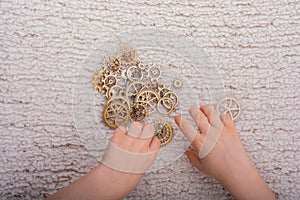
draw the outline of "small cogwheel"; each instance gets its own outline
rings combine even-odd
[[[103,64],[105,69],[106,68],[111,72],[116,73],[120,73],[121,71],[121,62],[119,58],[114,54],[109,55],[105,56],[102,62],[102,66]]]
[[[156,121],[151,124],[153,124],[155,129],[155,133],[154,135],[160,140],[161,144],[161,146],[165,146],[166,145],[172,140],[173,136],[173,128],[170,123],[171,122],[163,121]]]
[[[118,49],[118,54],[117,52],[118,57],[120,60],[122,65],[127,65],[125,66],[129,65],[134,64],[135,60],[136,62],[137,57],[137,53],[135,49],[131,46],[126,44],[121,45]]]
[[[136,121],[142,122],[143,121],[147,118],[149,113],[148,114],[148,110],[147,107],[143,104],[139,103],[135,103],[131,106],[130,115],[131,120]]]
[[[142,70],[145,70],[146,68],[146,67],[142,62],[138,61],[136,65],[138,65],[136,66]]]
[[[93,78],[91,82],[94,86],[94,88],[98,90],[98,92],[101,92],[103,88],[103,83],[102,81],[104,77],[104,73],[99,70],[98,70],[96,74],[93,75]]]
[[[115,73],[114,75],[112,72],[109,72],[104,74],[104,78],[102,80],[103,85],[102,87],[106,92],[110,90],[111,87],[112,89],[112,87],[117,85],[118,81],[118,79]],[[108,96],[107,97],[108,99]]]
[[[159,65],[157,65],[151,64],[147,66],[147,70],[148,76],[151,80],[151,81],[155,80],[159,80],[159,79],[161,76],[161,70]]]

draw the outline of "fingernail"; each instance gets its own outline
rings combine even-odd
[[[200,112],[199,109],[195,108],[190,108],[189,111],[190,115],[195,116],[197,116],[199,113]]]

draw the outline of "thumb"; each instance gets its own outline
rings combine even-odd
[[[200,159],[198,155],[195,151],[191,150],[187,150],[185,153],[187,156],[189,160],[192,165],[193,166],[197,168],[198,170],[203,171],[203,165],[202,167]]]

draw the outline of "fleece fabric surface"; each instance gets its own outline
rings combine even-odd
[[[236,124],[238,131],[250,157],[263,177],[279,199],[300,199],[300,45],[299,41],[300,25],[300,1],[288,0],[265,1],[261,0],[231,1],[131,1],[127,0],[117,1],[92,0],[78,1],[13,1],[5,0],[0,2],[0,141],[0,199],[41,199],[49,195],[83,175],[98,164],[98,159],[94,158],[85,147],[77,134],[73,118],[72,105],[72,90],[79,71],[94,44],[122,31],[137,28],[155,27],[177,32],[191,38],[204,49],[218,67],[227,92],[237,98],[242,106],[242,113]],[[146,174],[139,185],[126,199],[233,199],[222,185],[191,167],[186,157],[182,156],[171,165],[160,170]]]

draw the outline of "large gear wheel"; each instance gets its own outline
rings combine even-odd
[[[137,102],[143,104],[147,106],[149,111],[149,114],[151,114],[156,111],[157,103],[159,99],[159,96],[155,91],[146,89],[147,90],[142,90],[136,97],[135,102]]]
[[[120,57],[121,64],[124,65],[128,66],[129,65],[134,64],[137,58],[137,53],[135,49],[131,46],[127,44],[125,44],[121,45],[118,49],[118,53],[117,54],[119,59]]]
[[[130,112],[128,107],[126,105],[119,102],[114,102],[107,104],[103,112],[103,119],[106,125],[111,128],[114,129],[120,126],[123,126],[127,124],[129,120],[130,116]]]
[[[155,133],[154,135],[160,140],[161,144],[161,146],[165,146],[166,145],[173,139],[173,135],[174,133],[173,128],[170,123],[171,122],[163,121],[155,121],[152,123],[155,129]]]
[[[130,103],[126,97],[127,96],[119,95],[115,95],[117,96],[112,96],[110,97],[112,98],[108,99],[107,104],[115,102],[118,102],[124,104],[129,108],[130,107]]]
[[[146,88],[146,86],[144,82],[142,82],[136,81],[138,82],[130,82],[127,86],[125,90],[125,93],[127,97],[131,102],[135,100],[135,98],[140,92],[142,90],[145,88]]]

